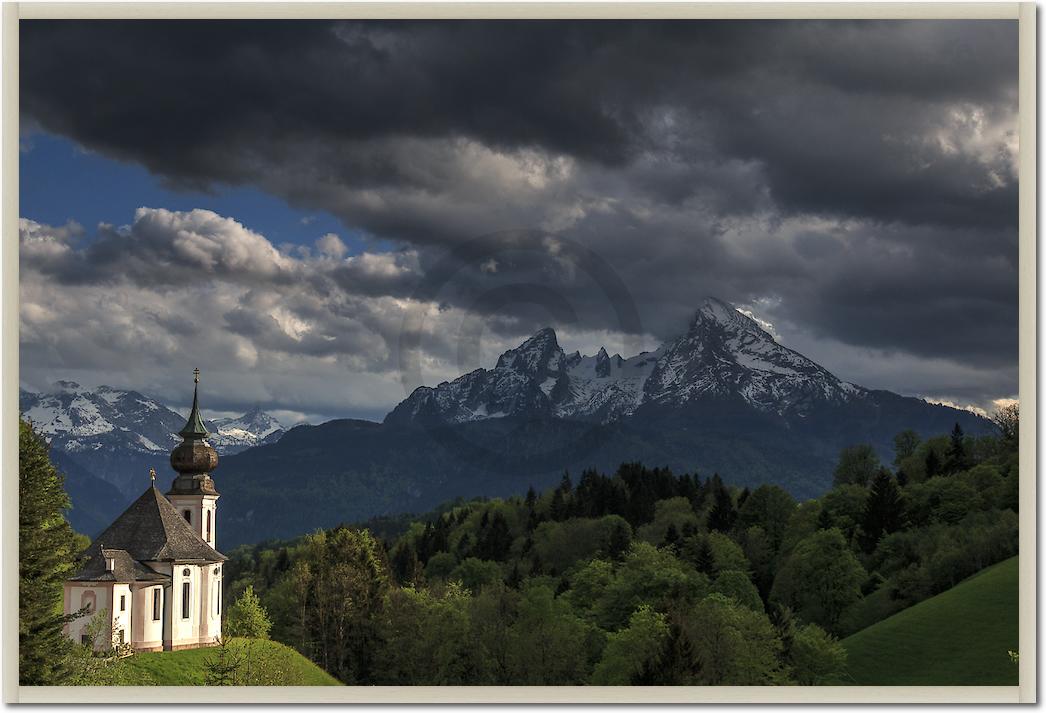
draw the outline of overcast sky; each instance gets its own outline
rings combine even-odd
[[[1017,393],[1017,27],[1015,21],[799,22],[85,22],[21,22],[21,376],[23,386],[41,391],[58,378],[133,388],[180,406],[188,400],[193,366],[203,370],[203,400],[212,412],[240,411],[258,403],[289,421],[349,416],[379,419],[421,381],[430,385],[495,361],[497,355],[546,324],[555,327],[565,349],[633,353],[679,333],[706,294],[727,300],[767,322],[779,339],[852,383],[987,409]]]

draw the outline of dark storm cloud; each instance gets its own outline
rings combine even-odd
[[[430,178],[371,150],[359,158],[357,143],[381,138],[468,136],[494,148],[534,147],[615,165],[653,147],[682,153],[684,157],[749,158],[764,164],[775,200],[787,208],[906,220],[1012,224],[1016,197],[1012,184],[987,188],[968,156],[941,157],[917,141],[947,103],[1015,101],[1016,23],[968,22],[853,23],[606,22],[557,23],[457,22],[346,24],[289,22],[30,22],[23,23],[21,82],[23,112],[46,129],[71,136],[87,146],[139,162],[171,180],[195,184],[261,181],[258,172],[280,164],[308,145],[331,153],[312,178],[355,186],[427,186]],[[659,113],[678,111],[708,146],[660,146]],[[930,170],[912,170],[919,162],[936,158]],[[669,200],[684,182],[675,182],[663,191]]]
[[[65,282],[100,280],[107,271],[148,283],[159,271],[174,281],[201,274],[244,286],[301,283],[324,307],[299,299],[292,311],[325,335],[299,337],[257,305],[225,310],[231,330],[261,347],[326,356],[344,354],[362,339],[360,323],[388,336],[388,308],[361,310],[356,298],[436,300],[453,309],[478,310],[475,295],[521,283],[544,284],[569,300],[577,328],[613,330],[622,327],[591,280],[541,236],[559,236],[595,250],[621,274],[642,314],[644,330],[663,338],[677,332],[706,293],[760,308],[768,318],[801,326],[817,339],[927,359],[944,359],[983,371],[982,400],[998,390],[997,370],[1016,362],[1016,23],[987,21],[831,22],[26,22],[21,24],[21,105],[24,124],[67,136],[103,155],[136,162],[176,186],[254,185],[305,209],[330,211],[353,230],[412,247],[411,265],[374,256],[343,264],[291,259],[248,232],[211,223],[173,239],[159,212],[85,250],[63,254],[55,242],[42,247],[40,269]],[[462,266],[449,286],[429,274],[450,248],[483,233],[534,226],[536,237],[514,253]],[[541,308],[505,302],[506,320],[487,319],[491,330],[504,337],[544,325]],[[979,378],[956,368],[950,393],[958,394]],[[370,344],[368,353],[388,362],[387,348]],[[342,308],[356,316],[351,330],[337,316]],[[827,366],[845,370],[847,356]]]

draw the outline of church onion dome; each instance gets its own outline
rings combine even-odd
[[[178,474],[172,486],[171,494],[187,494],[192,493],[217,494],[209,474],[218,465],[218,453],[205,439],[210,435],[205,426],[199,410],[198,397],[199,369],[194,369],[194,395],[192,407],[186,424],[178,434],[182,439],[182,443],[175,447],[170,456],[171,466]]]

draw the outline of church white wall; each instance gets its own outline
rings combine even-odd
[[[111,584],[67,582],[64,588],[64,613],[68,615],[79,611],[85,599],[85,594],[93,594],[94,602],[92,611],[66,624],[65,631],[72,640],[79,643],[89,624],[102,612],[106,617],[106,624],[99,633],[95,643],[96,650],[104,650],[107,646],[107,640],[113,630],[112,625],[113,618]]]
[[[173,567],[170,614],[171,627],[170,646],[175,648],[185,646],[192,646],[200,643],[200,628],[202,569],[199,565],[183,564],[174,563]],[[187,612],[183,609],[183,587],[187,582],[189,586],[187,616],[182,615]]]
[[[195,532],[211,546],[215,548],[216,538],[216,505],[218,496],[208,495],[180,495],[172,494],[167,497],[180,515],[185,517],[185,512],[189,513],[188,522]],[[208,530],[208,515],[210,518]]]
[[[111,590],[112,614],[111,623],[112,639],[113,643],[120,643],[120,637],[122,633],[124,643],[129,643],[131,639],[131,629],[133,605],[133,598],[130,585],[123,583],[114,583]]]
[[[204,586],[201,598],[200,625],[200,643],[211,644],[221,635],[221,615],[219,609],[220,595],[222,576],[222,564],[213,564],[202,567],[201,576],[204,582]]]
[[[135,614],[132,619],[131,634],[131,640],[135,648],[153,649],[163,647],[164,601],[164,587],[160,585],[143,584],[134,587],[134,608]],[[153,601],[154,593],[159,593],[159,618],[153,619]]]

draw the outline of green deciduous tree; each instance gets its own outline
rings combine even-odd
[[[481,560],[471,556],[462,562],[449,574],[449,580],[458,581],[468,590],[475,594],[485,586],[501,581],[502,577],[501,569],[496,562]]]
[[[746,498],[738,513],[738,523],[741,529],[757,526],[762,528],[775,552],[780,546],[789,521],[796,508],[796,501],[788,492],[776,485],[760,485]]]
[[[532,583],[524,589],[518,609],[518,614],[510,629],[511,646],[509,652],[509,666],[512,682],[517,685],[565,685],[582,681],[588,676],[589,664],[586,652],[586,640],[591,627],[577,617],[565,599],[555,597],[552,588],[538,583]]]
[[[632,685],[644,671],[658,666],[668,637],[669,629],[665,615],[655,611],[645,604],[631,615],[627,628],[609,635],[600,661],[593,672],[592,683],[596,685]]]
[[[1002,407],[992,414],[992,420],[998,429],[1002,441],[1005,446],[1012,449],[1016,449],[1019,437],[1019,403],[1013,403]]]
[[[638,542],[633,544],[632,548],[595,604],[593,614],[600,626],[609,631],[615,631],[627,625],[630,616],[639,606],[646,604],[660,611],[666,611],[673,602],[693,602],[705,594],[708,588],[708,579],[667,551],[658,549],[647,543]]]
[[[254,591],[253,585],[248,585],[244,591],[229,609],[224,622],[225,629],[227,636],[262,639],[267,639],[272,625],[267,613]]]
[[[851,484],[866,486],[878,471],[880,467],[880,461],[873,448],[866,444],[857,444],[843,449],[840,454],[838,462],[834,471],[834,485]]]
[[[409,588],[390,591],[383,618],[380,650],[376,678],[379,682],[395,685],[463,685],[477,682],[474,678],[475,668],[470,640],[469,593],[456,583],[451,583],[434,592]]]
[[[719,573],[712,584],[711,591],[721,594],[754,611],[762,612],[764,609],[762,600],[756,587],[744,572],[733,570],[727,570]]]
[[[693,665],[686,680],[679,682],[689,685],[773,685],[787,682],[787,676],[781,661],[782,644],[768,618],[720,594],[713,593],[707,596],[686,616],[680,620],[683,635],[687,639],[693,660]]]
[[[308,564],[311,576],[303,595],[309,613],[307,638],[311,647],[310,656],[328,671],[346,683],[370,683],[375,675],[374,657],[378,647],[380,616],[389,586],[387,571],[379,544],[369,532],[340,527],[329,531],[321,531],[303,538],[299,558]]]
[[[897,434],[893,440],[895,457],[894,462],[894,466],[900,466],[903,461],[913,455],[921,440],[918,434],[912,430],[906,430]]]
[[[844,683],[847,657],[846,650],[838,640],[816,625],[809,624],[796,628],[789,650],[788,657],[796,681],[802,685],[820,685],[828,683]]]
[[[819,531],[801,541],[780,569],[771,591],[771,599],[790,608],[805,622],[818,624],[833,632],[845,609],[861,598],[860,586],[867,575],[837,528]]]

